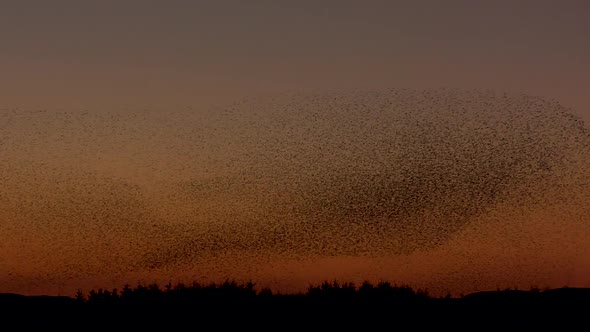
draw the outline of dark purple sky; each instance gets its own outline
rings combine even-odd
[[[590,60],[590,44],[586,41],[590,28],[590,4],[584,0],[562,1],[296,1],[287,2],[265,1],[56,1],[1,1],[0,11],[0,108],[44,109],[161,108],[195,106],[231,99],[238,96],[294,90],[315,90],[396,87],[450,87],[489,88],[528,93],[556,99],[590,120]]]

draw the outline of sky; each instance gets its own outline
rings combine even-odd
[[[23,1],[0,0],[0,152],[8,162],[0,163],[0,292],[39,294],[72,293],[79,287],[108,287],[139,281],[234,277],[257,278],[264,285],[295,292],[323,278],[396,279],[443,292],[456,293],[516,286],[590,286],[590,233],[588,215],[588,136],[579,122],[565,114],[570,113],[590,122],[590,42],[590,4],[586,1],[223,1]],[[434,224],[457,212],[447,196],[480,204],[462,210],[471,222],[448,233],[402,230],[392,243],[375,238],[370,224],[343,227],[336,219],[377,215],[390,208],[372,204],[387,190],[408,208],[422,209],[413,195],[433,201],[429,209]],[[447,188],[440,179],[467,171],[474,177],[459,177]],[[405,145],[389,146],[391,129]],[[516,160],[500,180],[491,176]],[[399,213],[396,217],[427,218],[427,214]],[[328,248],[329,256],[314,252],[317,243]],[[399,107],[391,116],[381,111],[386,105]],[[380,250],[389,245],[397,254],[383,255]],[[420,169],[425,173],[402,173],[401,168]],[[407,190],[391,192],[391,182]],[[493,131],[507,148],[493,142]],[[455,154],[460,157],[455,164],[447,164]],[[370,204],[365,210],[348,206]],[[351,248],[348,237],[359,239]]]
[[[3,108],[40,109],[107,109],[188,107],[221,102],[231,98],[284,91],[402,87],[449,87],[494,89],[529,93],[557,100],[590,120],[590,99],[586,91],[590,78],[590,46],[586,41],[590,18],[589,4],[585,1],[320,1],[249,1],[4,1],[0,2],[0,100]]]

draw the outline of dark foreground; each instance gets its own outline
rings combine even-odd
[[[459,298],[437,298],[429,296],[427,292],[406,287],[382,283],[375,285],[364,283],[359,288],[351,284],[326,283],[309,289],[305,294],[280,295],[267,290],[256,291],[252,283],[238,284],[232,281],[220,284],[204,285],[168,285],[162,288],[156,285],[129,287],[113,291],[98,290],[72,297],[26,296],[11,294],[0,294],[0,318],[6,330],[99,330],[174,330],[191,331],[228,329],[247,330],[357,330],[403,331],[410,330],[525,331],[529,330],[584,331],[590,330],[590,288],[564,288],[539,291],[503,290],[470,294]]]

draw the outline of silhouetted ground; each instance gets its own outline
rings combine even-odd
[[[274,294],[268,289],[256,291],[253,283],[240,284],[230,281],[219,284],[203,285],[196,283],[190,285],[180,284],[161,287],[155,284],[132,287],[126,286],[121,290],[93,290],[86,294],[79,292],[75,297],[25,296],[13,294],[0,294],[0,305],[3,324],[13,330],[73,329],[78,330],[181,330],[186,331],[215,330],[229,328],[244,330],[252,328],[259,330],[381,330],[393,331],[418,330],[522,331],[533,330],[589,330],[590,288],[565,288],[546,290],[503,290],[474,293],[459,298],[447,297],[440,298],[432,297],[425,291],[383,282],[376,285],[366,282],[358,286],[349,283],[327,282],[309,288],[305,294]]]

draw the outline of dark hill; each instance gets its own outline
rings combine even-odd
[[[274,294],[269,290],[255,291],[252,283],[244,284],[226,282],[218,285],[168,285],[162,290],[157,285],[126,287],[121,291],[93,290],[85,297],[81,292],[77,297],[25,296],[14,294],[0,294],[0,314],[4,322],[13,322],[21,325],[22,329],[40,329],[53,327],[78,329],[82,326],[120,330],[129,328],[133,330],[142,327],[173,329],[188,326],[196,330],[208,327],[228,328],[233,327],[267,329],[359,328],[365,330],[379,329],[394,330],[443,328],[447,330],[481,330],[524,331],[542,328],[569,330],[578,324],[584,323],[590,304],[590,288],[563,288],[540,291],[504,290],[480,292],[457,298],[448,297],[436,298],[421,290],[416,291],[409,287],[382,283],[375,285],[364,283],[358,288],[352,284],[326,283],[310,287],[306,294]]]

